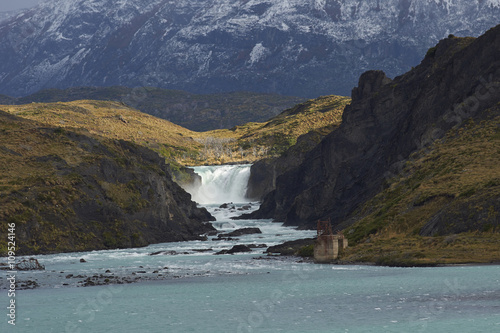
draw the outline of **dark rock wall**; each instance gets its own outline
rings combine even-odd
[[[121,165],[115,159],[104,157],[95,165],[81,165],[77,172],[85,175],[85,180],[101,179],[107,183],[116,184],[125,184],[138,194],[138,200],[143,200],[143,205],[121,207],[111,200],[99,182],[95,186],[96,193],[88,193],[88,196],[102,196],[104,204],[96,210],[94,201],[75,203],[77,211],[88,213],[85,219],[101,221],[105,223],[117,220],[122,221],[124,232],[140,233],[144,245],[153,243],[199,239],[199,235],[213,229],[210,224],[202,223],[214,219],[204,208],[197,208],[195,203],[191,201],[191,196],[172,180],[168,168],[160,157],[154,152],[140,146],[123,141],[119,141],[120,146],[128,157]],[[125,241],[116,245],[119,247],[125,247],[137,245]],[[123,239],[128,239],[127,235]]]
[[[480,118],[483,110],[499,102],[500,86],[500,25],[477,39],[447,38],[431,49],[420,65],[406,74],[390,81],[382,71],[370,71],[361,75],[358,86],[352,90],[352,104],[345,109],[341,126],[329,135],[306,156],[302,164],[277,178],[275,190],[266,196],[260,210],[255,213],[253,217],[272,217],[289,225],[312,227],[317,219],[330,217],[335,225],[343,221],[362,203],[382,189],[385,180],[396,174],[401,166],[411,153],[427,146],[444,135],[447,130],[460,125],[469,118]]]
[[[307,153],[317,145],[325,135],[316,131],[312,131],[299,137],[296,144],[288,149],[283,155],[277,158],[268,158],[260,160],[252,165],[246,196],[252,200],[260,200],[267,194],[275,189],[276,185],[276,180],[278,176],[298,166],[304,159]]]

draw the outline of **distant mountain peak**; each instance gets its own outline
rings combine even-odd
[[[449,34],[477,36],[498,23],[500,15],[500,0],[390,0],[384,1],[372,0],[360,2],[356,0],[252,0],[248,1],[230,0],[134,0],[122,1],[100,0],[46,0],[37,7],[23,12],[0,23],[0,93],[18,96],[30,94],[43,88],[65,88],[75,86],[152,86],[180,89],[201,93],[241,90],[279,93],[309,97],[333,93],[347,95],[356,83],[360,73],[370,69],[382,69],[391,77],[401,74],[418,63],[429,47]]]

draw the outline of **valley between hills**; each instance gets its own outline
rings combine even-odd
[[[121,102],[89,100],[0,106],[0,219],[18,225],[19,255],[144,246],[152,243],[195,239],[212,228],[207,222],[211,217],[205,209],[196,207],[177,184],[190,182],[194,176],[185,166],[236,163],[254,163],[249,188],[251,198],[263,201],[253,218],[270,218],[303,228],[313,228],[316,220],[333,216],[334,227],[349,238],[350,245],[339,262],[407,266],[500,262],[500,111],[498,62],[487,57],[499,51],[500,27],[496,27],[478,39],[449,37],[430,50],[420,66],[391,81],[383,73],[374,71],[363,74],[352,98],[330,95],[303,102],[264,122],[251,122],[226,129],[196,132],[144,113]],[[492,92],[473,113],[461,113],[460,121],[445,121],[445,111],[464,104],[481,88]],[[470,62],[474,53],[481,53],[470,70],[474,74],[457,83],[450,78],[450,68]],[[404,109],[410,104],[419,106],[403,120],[402,113],[392,115],[388,110]],[[307,202],[323,194],[333,196],[327,201],[316,200],[314,207]],[[347,199],[334,191],[339,183],[343,193],[352,193]],[[463,81],[480,82],[480,76],[488,80],[480,87]],[[343,178],[333,179],[331,173],[338,169]],[[359,170],[366,170],[362,180],[355,178]],[[331,207],[347,207],[344,212]],[[0,226],[6,235],[6,222]],[[307,255],[307,248],[296,251]]]
[[[325,96],[298,105],[263,123],[254,122],[224,130],[196,132],[141,112],[120,102],[91,100],[81,100],[66,102],[0,106],[0,127],[1,143],[0,218],[9,223],[15,223],[21,231],[18,236],[19,254],[31,254],[142,246],[157,242],[197,239],[198,235],[211,229],[201,222],[212,219],[204,209],[196,209],[187,197],[186,193],[170,179],[170,175],[180,184],[192,181],[193,172],[184,165],[239,163],[251,163],[262,158],[283,155],[303,134],[315,132],[313,145],[340,124],[343,108],[351,99],[337,96]],[[163,230],[160,221],[167,216],[169,221],[175,218],[174,230]],[[167,209],[160,207],[166,198]],[[178,211],[177,219],[170,210]],[[159,190],[157,182],[164,185]]]
[[[33,103],[21,105],[8,105],[0,106],[1,109],[13,115],[55,128],[87,132],[92,135],[104,138],[129,141],[156,151],[170,163],[185,165],[212,165],[230,163],[253,162],[262,158],[279,156],[296,143],[299,136],[314,131],[326,135],[340,124],[344,107],[350,102],[350,98],[332,95],[318,98],[297,105],[264,122],[252,122],[235,126],[230,129],[219,129],[201,132],[193,131],[156,117],[143,113],[120,102],[91,100],[79,100],[67,102],[47,103]]]

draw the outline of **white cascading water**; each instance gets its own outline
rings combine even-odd
[[[202,205],[213,204],[219,204],[232,202],[235,203],[243,203],[248,201],[245,196],[246,194],[251,165],[247,164],[245,165],[233,165],[211,166],[203,166],[193,167],[193,169],[202,179],[202,183],[185,189],[192,195],[192,200]]]

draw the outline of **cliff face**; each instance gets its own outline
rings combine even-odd
[[[252,165],[247,190],[246,197],[252,200],[259,200],[267,194],[275,189],[276,185],[276,178],[280,175],[298,166],[303,160],[307,152],[315,147],[324,136],[320,133],[316,131],[311,131],[310,133],[302,135],[297,139],[297,143],[288,149],[286,153],[277,158],[266,158],[258,161]]]
[[[348,95],[361,73],[369,69],[382,69],[391,77],[404,72],[416,64],[430,46],[451,33],[461,36],[477,36],[499,22],[500,0],[331,0],[327,1],[311,0],[131,0],[118,3],[113,0],[48,0],[31,9],[0,22],[0,90],[4,95],[23,96],[45,88],[64,88],[78,86],[103,86],[122,85],[130,87],[149,86],[180,89],[203,93],[242,90],[279,93],[287,95],[310,97],[332,93]]]
[[[484,111],[500,101],[500,63],[498,56],[500,49],[500,25],[477,39],[451,37],[441,41],[436,47],[430,49],[422,63],[409,72],[390,81],[382,71],[368,71],[360,77],[358,86],[352,90],[352,104],[346,107],[340,127],[329,135],[307,155],[301,165],[277,178],[276,189],[265,197],[261,209],[253,216],[260,217],[272,217],[289,225],[312,227],[317,219],[331,218],[334,225],[345,222],[358,206],[379,192],[387,180],[398,174],[412,153],[427,147],[433,142],[443,137],[448,130],[461,126],[468,118],[479,119],[484,116]]]
[[[307,153],[315,147],[324,137],[330,133],[340,125],[343,110],[346,104],[350,103],[350,99],[336,96],[324,96],[299,104],[292,108],[285,110],[281,114],[270,120],[270,125],[281,122],[289,116],[296,115],[300,115],[304,116],[297,122],[302,123],[306,123],[309,131],[297,138],[297,142],[285,151],[278,158],[266,158],[258,161],[252,165],[246,196],[251,199],[260,200],[268,193],[275,189],[276,183],[276,178],[280,175],[300,165]],[[321,124],[314,118],[313,114],[323,114],[325,118]],[[300,126],[298,123],[291,126]],[[313,125],[316,129],[310,130]]]
[[[0,153],[1,157],[2,182],[0,188],[0,218],[2,222],[15,223],[18,254],[26,254],[93,250],[100,249],[145,246],[152,243],[200,239],[202,234],[213,229],[212,225],[203,223],[214,219],[205,209],[199,209],[188,194],[173,181],[163,160],[158,154],[146,148],[122,140],[112,140],[90,136],[83,131],[78,132],[42,126],[38,123],[0,112],[1,140]],[[1,223],[2,234],[8,223]]]

